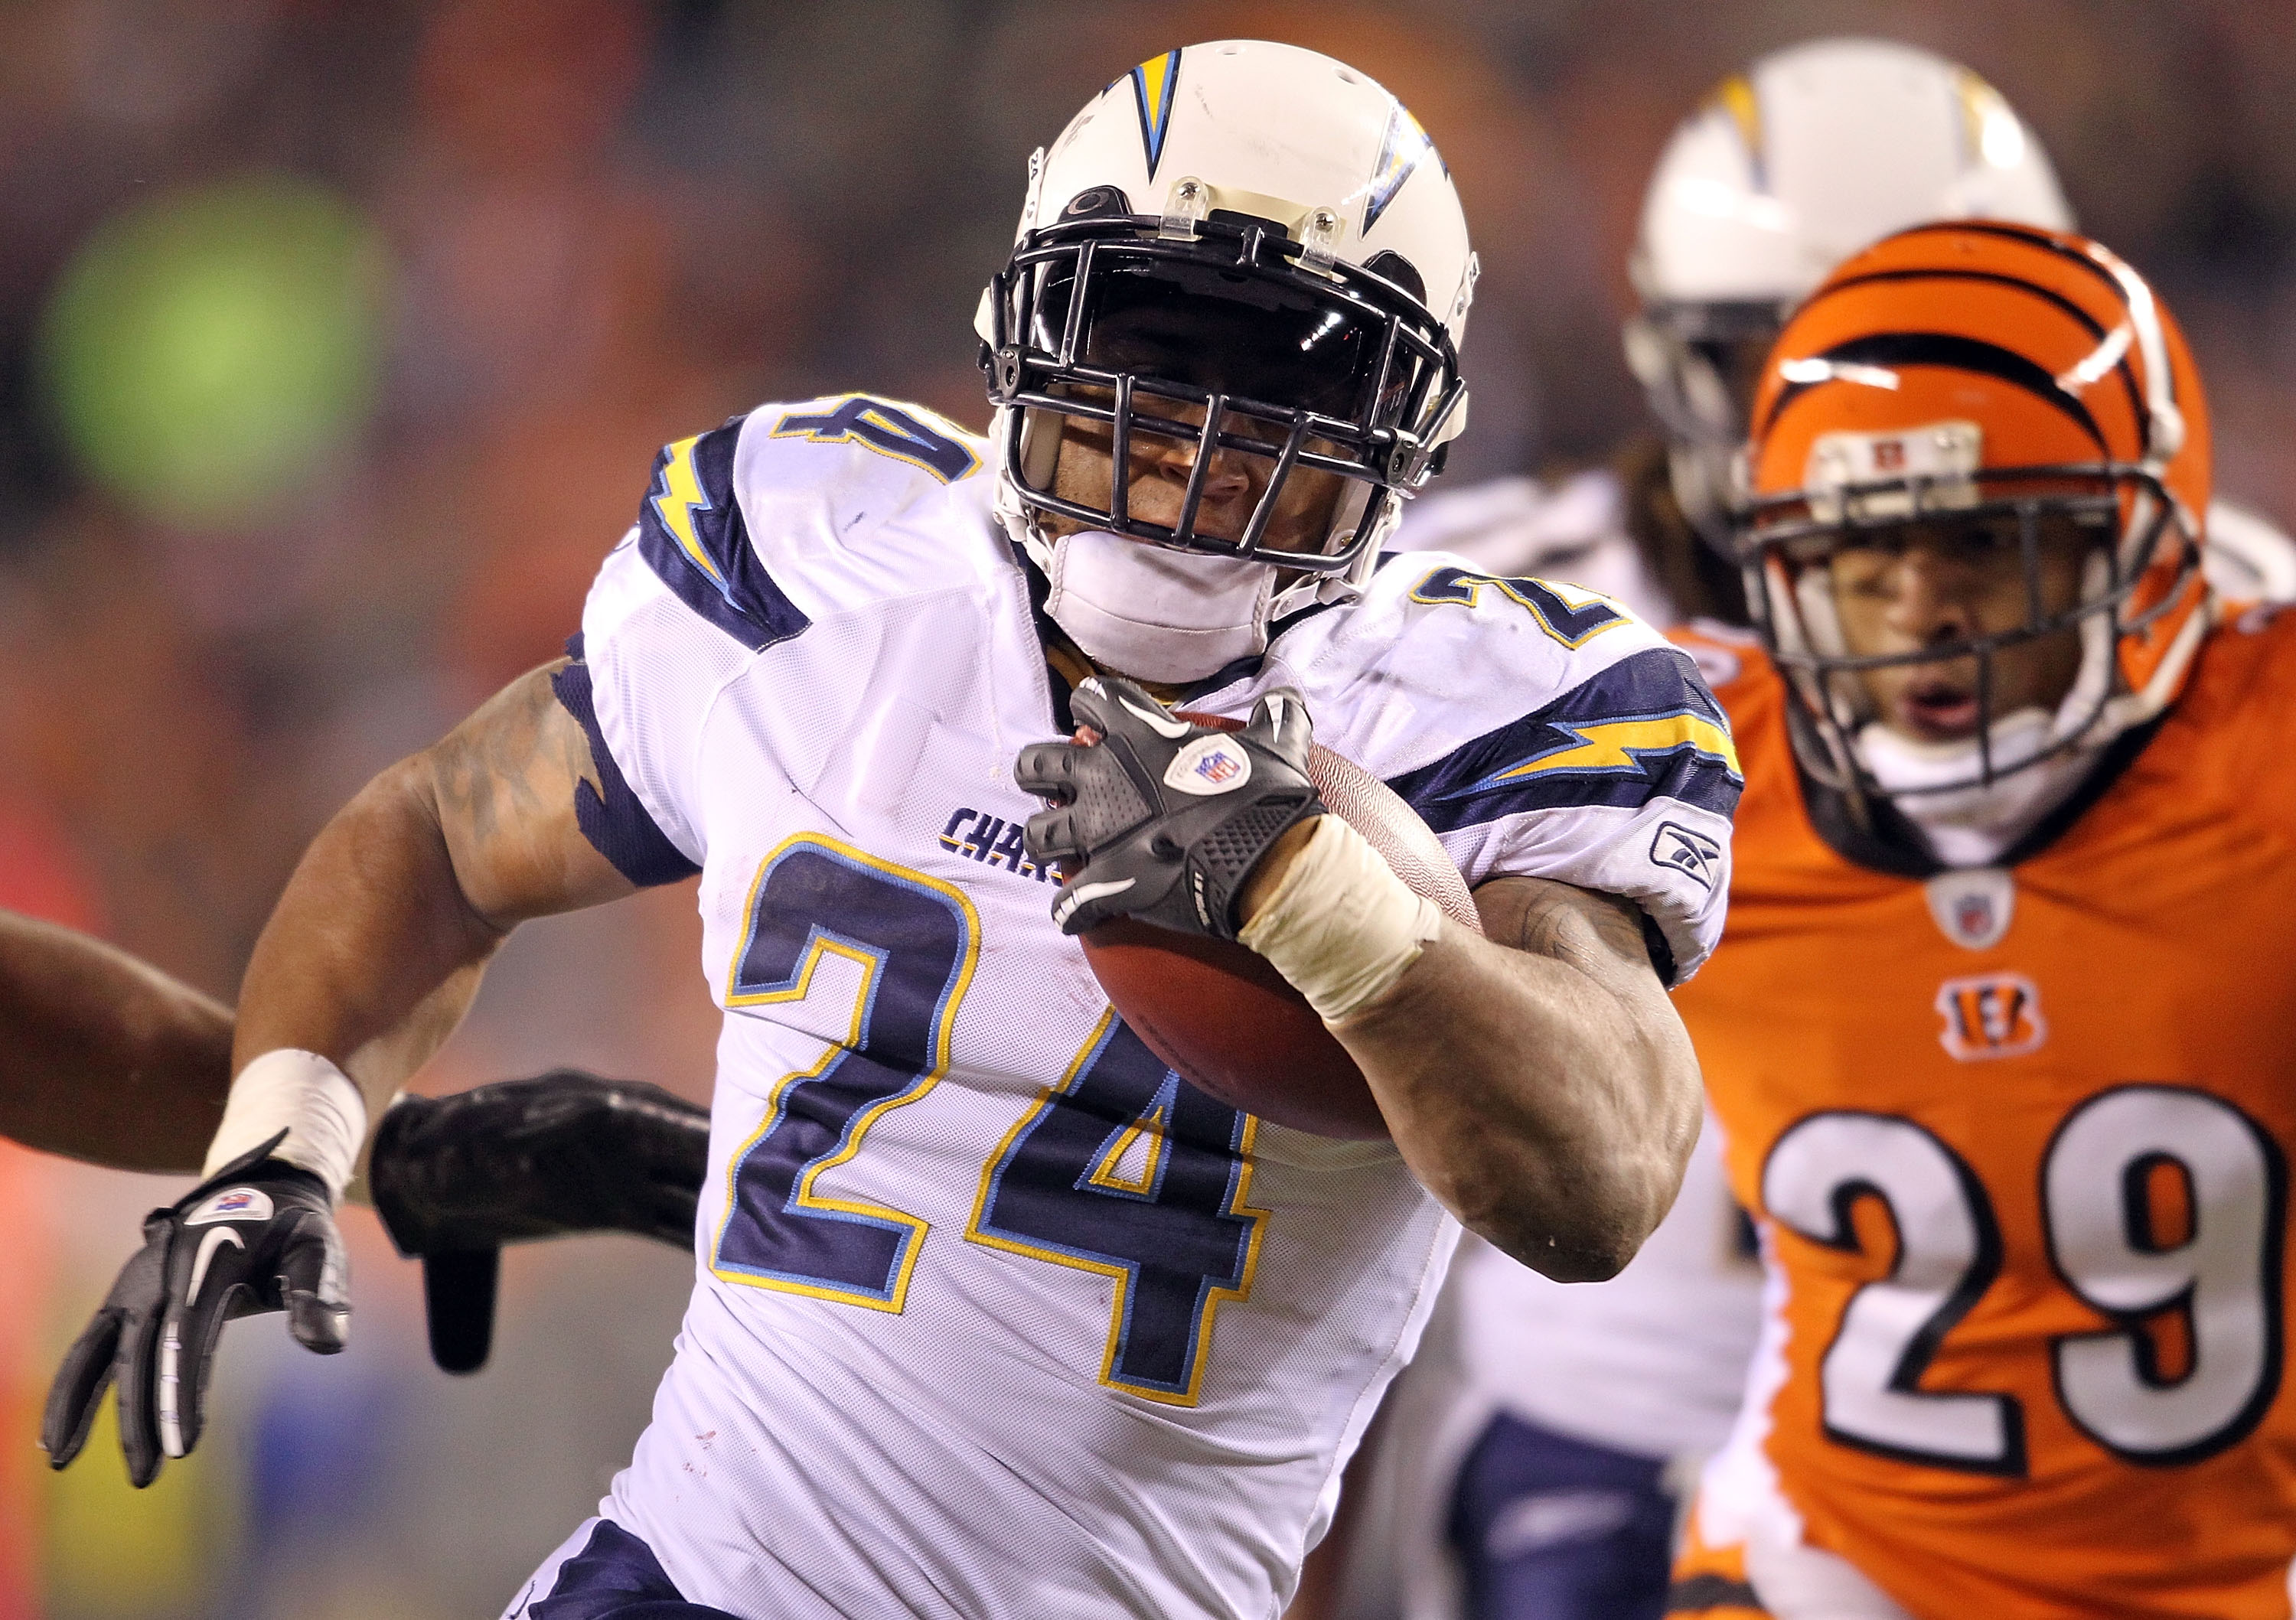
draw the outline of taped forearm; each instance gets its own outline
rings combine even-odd
[[[1238,934],[1242,943],[1269,960],[1327,1024],[1346,1018],[1385,994],[1419,958],[1423,945],[1440,929],[1441,911],[1399,880],[1370,843],[1336,814],[1320,816],[1271,893],[1259,904]]]
[[[340,1202],[366,1135],[367,1111],[358,1089],[331,1060],[308,1051],[281,1048],[261,1055],[244,1068],[234,1081],[222,1122],[208,1152],[202,1174],[212,1178],[233,1161],[262,1148],[273,1158],[311,1172],[325,1184],[332,1200]]]
[[[258,942],[243,986],[234,1054],[240,1069],[211,1164],[228,1142],[243,1149],[283,1128],[304,1165],[340,1190],[340,1139],[348,1131],[354,1159],[366,1123],[449,1035],[474,994],[482,967],[504,937],[475,915],[465,900],[428,797],[427,773],[405,761],[370,784],[312,843]]]
[[[576,793],[591,758],[581,726],[556,700],[550,683],[562,659],[519,677],[437,744],[382,773],[324,830],[306,854],[257,945],[242,994],[235,1057],[244,1076],[258,1059],[283,1051],[324,1064],[356,1084],[365,1117],[379,1117],[396,1091],[447,1039],[474,996],[485,966],[518,920],[606,901],[633,892],[633,884],[591,846],[579,825]],[[352,1111],[323,1073],[279,1059],[266,1073],[302,1076],[242,1105],[235,1093],[232,1118],[304,1133],[309,1153],[333,1167],[337,1133]]]

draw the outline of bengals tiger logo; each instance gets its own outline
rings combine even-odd
[[[1972,1061],[2023,1055],[2041,1047],[2047,1033],[2036,984],[2022,974],[1994,973],[1946,981],[1939,989],[1934,1004],[1944,1023],[1939,1038],[1947,1051],[1958,1060]]]

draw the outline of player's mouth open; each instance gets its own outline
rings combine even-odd
[[[1956,682],[1931,677],[1911,682],[1900,692],[1892,705],[1894,720],[1904,733],[1923,741],[1954,741],[1974,736],[1979,727],[1980,706],[1974,691]]]

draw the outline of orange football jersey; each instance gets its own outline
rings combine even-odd
[[[1779,1312],[1751,1388],[1767,1395],[1766,1456],[1809,1542],[1845,1557],[1917,1616],[2066,1619],[2098,1615],[2284,1620],[2296,1550],[2296,1404],[2286,1395],[2288,1160],[2296,1145],[2296,612],[2212,632],[2181,700],[2133,762],[2060,838],[2006,874],[1891,877],[1845,860],[1814,830],[1789,751],[1782,681],[1759,651],[1687,636],[1731,715],[1745,773],[1724,943],[1678,999],[1723,1125],[1734,1190],[1761,1220]]]

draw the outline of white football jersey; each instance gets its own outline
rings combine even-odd
[[[585,610],[581,656],[607,777],[584,822],[619,864],[659,880],[699,867],[705,978],[725,1011],[693,1298],[648,1428],[600,1511],[647,1542],[685,1598],[746,1616],[1275,1616],[1330,1515],[1341,1467],[1425,1318],[1457,1231],[1388,1143],[1330,1141],[1256,1121],[1180,1083],[1111,1012],[1079,950],[1049,918],[1058,878],[1029,862],[1019,830],[1037,805],[1011,781],[1018,750],[1060,732],[1025,569],[991,516],[987,446],[921,408],[852,396],[760,409],[663,452],[638,527],[605,560]],[[1235,716],[1278,683],[1301,690],[1319,740],[1393,783],[1434,826],[1472,883],[1502,871],[1554,876],[1636,899],[1681,974],[1695,969],[1719,930],[1737,780],[1725,721],[1686,657],[1603,597],[1482,575],[1456,558],[1391,559],[1357,603],[1311,610],[1282,626],[1267,654],[1190,696],[1191,707]]]
[[[1526,475],[1507,476],[1423,497],[1406,505],[1395,544],[1399,550],[1443,552],[1466,557],[1477,567],[1503,576],[1534,576],[1600,592],[1619,601],[1655,627],[1665,628],[1682,618],[1647,569],[1627,526],[1625,487],[1617,475],[1607,468],[1586,469],[1551,483]]]

